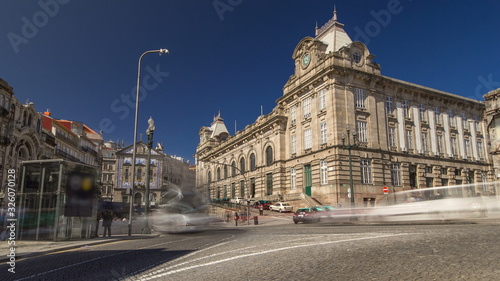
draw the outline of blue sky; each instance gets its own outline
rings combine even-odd
[[[148,54],[142,61],[142,78],[149,76],[140,104],[139,133],[145,133],[149,116],[153,117],[156,123],[155,140],[164,143],[166,152],[191,160],[199,140],[198,131],[201,126],[208,126],[219,110],[229,130],[234,135],[235,119],[239,130],[256,121],[262,104],[265,115],[271,111],[294,67],[291,57],[294,48],[303,37],[314,36],[315,23],[321,26],[332,17],[333,5],[337,7],[338,17],[351,37],[365,43],[381,67],[384,75],[479,100],[487,92],[500,86],[500,40],[499,1],[447,1],[385,0],[381,1],[331,0],[302,1],[296,0],[202,0],[97,1],[57,0],[23,1],[5,0],[0,2],[0,76],[12,86],[18,99],[23,102],[29,99],[40,113],[49,108],[55,118],[82,121],[97,131],[104,130],[104,140],[124,139],[126,144],[132,144],[133,134],[135,91],[138,57],[147,50],[165,48],[171,52],[167,55]]]

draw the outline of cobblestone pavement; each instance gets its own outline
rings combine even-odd
[[[355,225],[295,224],[289,223],[255,227],[232,227],[190,234],[162,235],[158,238],[127,241],[119,241],[61,252],[43,256],[24,259],[16,262],[16,273],[9,273],[7,264],[0,265],[1,280],[218,280],[454,280],[497,280],[500,275],[500,248],[499,223],[415,225]]]

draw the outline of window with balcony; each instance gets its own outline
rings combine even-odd
[[[357,121],[356,125],[358,141],[361,143],[367,143],[368,141],[368,135],[367,126],[367,122],[363,121]]]
[[[304,119],[310,117],[311,115],[311,98],[309,97],[305,99],[304,98],[303,105],[303,115]]]
[[[366,103],[365,105],[366,99],[366,93],[364,89],[354,88],[354,90],[355,104],[356,108],[366,108]]]
[[[426,114],[426,110],[424,104],[420,104],[419,107],[419,111],[420,121],[426,122],[427,121]]]
[[[386,98],[386,113],[389,115],[393,115],[393,98],[389,96],[387,97]]]
[[[404,100],[402,104],[404,114],[404,118],[407,119],[411,119],[411,115],[409,102],[408,100]]]
[[[291,123],[293,126],[296,122],[296,110],[297,108],[294,104],[292,107],[291,105],[290,112],[290,117]]]

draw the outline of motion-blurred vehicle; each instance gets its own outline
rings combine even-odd
[[[275,203],[270,205],[269,208],[270,211],[279,211],[280,213],[285,212],[292,212],[293,208],[288,202],[277,202]]]
[[[474,184],[465,185],[425,188],[398,192],[393,195],[396,204],[371,208],[367,214],[367,219],[373,221],[393,222],[416,221],[437,221],[466,220],[483,217],[487,214],[485,205],[482,198],[476,194]]]
[[[297,210],[293,215],[293,221],[296,225],[299,222],[308,223],[315,222],[319,222],[321,219],[320,214],[324,212],[326,212],[326,210],[321,208],[322,207],[310,207],[306,208],[302,208],[298,209]]]
[[[197,232],[207,230],[219,223],[224,221],[222,219],[214,218],[204,214],[175,214],[163,213],[161,214],[155,214],[152,218],[152,227],[155,232],[166,233],[178,233]]]
[[[260,208],[260,205],[262,205],[264,210],[269,210],[269,208],[272,203],[269,201],[263,200],[259,200],[255,202],[252,205],[252,207],[256,208]]]

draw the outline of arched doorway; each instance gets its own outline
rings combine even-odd
[[[141,206],[142,198],[142,194],[140,193],[136,193],[134,196],[134,205],[139,207]]]

